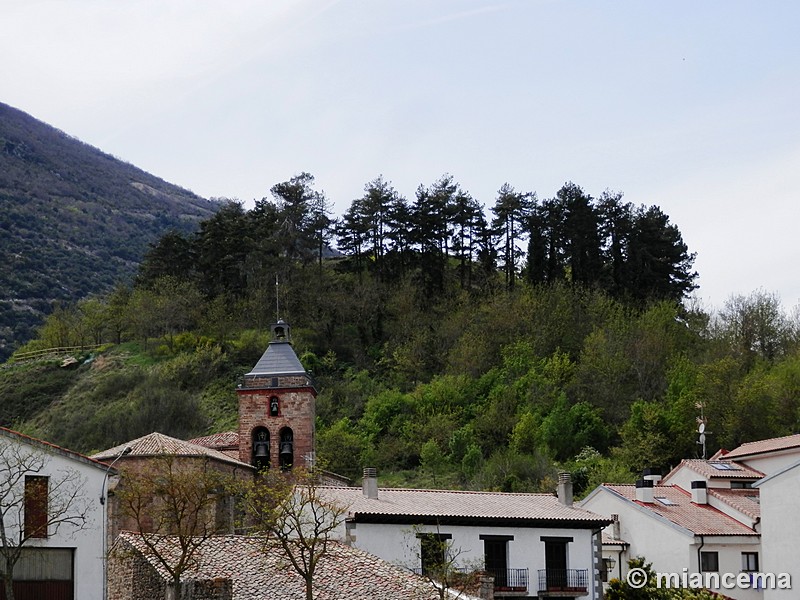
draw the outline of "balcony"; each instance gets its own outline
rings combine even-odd
[[[494,579],[494,590],[496,597],[527,596],[529,580],[529,569],[484,569],[476,571],[457,567],[450,567],[445,574],[432,569],[414,568],[410,570],[418,575],[424,575],[436,581],[446,580],[451,587],[458,588],[471,588],[476,586],[478,582],[478,576],[482,574],[488,575]]]
[[[528,569],[485,569],[484,572],[488,575],[494,578],[494,588],[495,594],[503,596],[516,594],[519,593],[526,594],[528,589],[529,577],[529,573]]]
[[[588,595],[589,589],[588,570],[564,569],[543,569],[538,571],[538,593],[539,597],[551,597],[574,598],[581,596]]]

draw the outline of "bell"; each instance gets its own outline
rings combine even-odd
[[[292,441],[285,441],[281,443],[280,454],[281,457],[292,457]]]
[[[268,447],[266,443],[261,442],[255,444],[255,456],[259,458],[268,457]]]

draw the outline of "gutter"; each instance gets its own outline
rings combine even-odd
[[[699,535],[701,543],[697,550],[698,566],[698,572],[702,573],[701,551],[704,546],[705,542],[703,533]]]

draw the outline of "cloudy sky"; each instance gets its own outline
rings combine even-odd
[[[270,186],[304,170],[313,174],[340,214],[371,180],[381,174],[409,199],[420,183],[428,185],[447,172],[488,209],[503,182],[547,198],[571,180],[596,197],[606,189],[623,192],[630,203],[659,205],[679,228],[696,259],[702,304],[718,308],[732,295],[761,290],[778,293],[787,309],[800,300],[797,191],[800,187],[800,3],[717,0],[697,1],[443,0],[2,0],[0,7],[0,100],[103,150],[203,196],[236,198],[248,204],[269,194]]]

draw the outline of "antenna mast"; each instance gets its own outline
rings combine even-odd
[[[279,284],[278,275],[276,272],[275,279],[275,287],[276,309],[276,322],[280,321],[279,298]]]
[[[700,411],[700,416],[696,418],[698,425],[698,435],[699,433],[697,444],[702,446],[702,459],[705,460],[707,455],[706,448],[706,436],[711,433],[706,430],[707,420],[704,414],[704,403],[699,402],[695,405]]]

